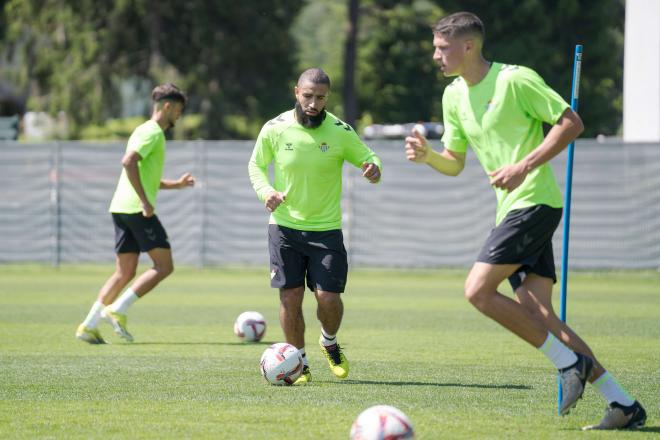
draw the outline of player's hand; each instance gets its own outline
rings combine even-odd
[[[363,171],[362,175],[371,183],[377,183],[380,179],[381,175],[379,167],[373,163],[363,163],[361,167]]]
[[[193,177],[191,173],[184,173],[177,181],[177,188],[180,188],[178,189],[194,186],[195,182],[195,178]]]
[[[410,161],[418,163],[424,163],[428,162],[430,149],[426,138],[413,129],[411,136],[406,137],[405,142],[405,148],[406,158]]]
[[[511,192],[520,186],[525,179],[527,174],[527,171],[523,165],[516,163],[518,164],[509,165],[502,167],[488,174],[490,178],[490,184],[495,187],[506,190],[507,192]]]
[[[265,199],[265,203],[266,209],[270,212],[275,211],[280,204],[284,202],[286,197],[284,193],[275,191],[274,191],[267,194]]]
[[[143,216],[148,218],[153,216],[154,214],[154,207],[148,202],[144,203],[142,203],[143,210],[142,211]]]

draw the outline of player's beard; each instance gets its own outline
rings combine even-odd
[[[305,113],[302,107],[298,101],[296,101],[295,108],[296,118],[298,122],[302,125],[307,128],[316,128],[320,126],[323,122],[326,116],[326,112],[325,108],[320,111],[317,115],[309,115]]]

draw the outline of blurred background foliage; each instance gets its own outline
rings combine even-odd
[[[574,44],[585,44],[579,109],[586,125],[585,137],[619,134],[622,118],[624,0],[500,0],[494,3],[480,0],[310,0],[304,1],[282,0],[196,0],[178,1],[118,0],[102,4],[91,0],[0,0],[0,83],[22,102],[22,111],[42,111],[52,115],[67,114],[67,139],[123,139],[150,113],[149,91],[158,83],[172,81],[188,92],[190,100],[185,115],[172,136],[181,139],[254,139],[264,122],[293,106],[293,87],[301,70],[318,65],[327,71],[333,83],[329,110],[361,128],[368,124],[441,120],[441,97],[448,80],[440,75],[432,60],[432,34],[429,27],[444,14],[466,9],[479,14],[486,26],[485,58],[532,67],[565,98],[569,100]],[[356,50],[353,58],[347,49],[352,38]],[[354,23],[348,18],[351,5],[355,7]]]

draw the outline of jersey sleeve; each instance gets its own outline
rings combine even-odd
[[[159,137],[161,133],[154,131],[149,131],[142,129],[138,129],[131,134],[127,144],[127,151],[135,151],[143,158],[147,157],[154,149],[158,142]]]
[[[268,167],[274,157],[271,138],[270,137],[270,132],[264,125],[256,141],[254,149],[248,165],[248,172],[251,183],[259,199],[264,202],[266,195],[270,192],[275,191],[269,182],[268,171]]]
[[[468,144],[467,139],[461,127],[459,119],[456,110],[456,104],[453,100],[451,90],[446,89],[442,99],[443,119],[444,132],[441,141],[446,149],[459,153],[466,153]]]
[[[531,69],[527,68],[519,68],[513,77],[513,87],[516,94],[516,98],[525,112],[534,118],[552,125],[556,123],[565,110],[571,107],[558,93],[548,86],[538,73]]]
[[[346,132],[344,143],[344,158],[350,163],[359,168],[365,163],[373,163],[379,167],[382,172],[382,163],[380,159],[373,150],[364,144],[355,131],[347,124],[345,125],[351,129]]]

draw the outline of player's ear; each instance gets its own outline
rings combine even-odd
[[[475,46],[475,40],[472,38],[468,38],[464,40],[464,46],[465,52],[470,52],[474,50]]]
[[[297,99],[299,91],[299,90],[297,86],[298,85],[294,86],[294,95]]]

